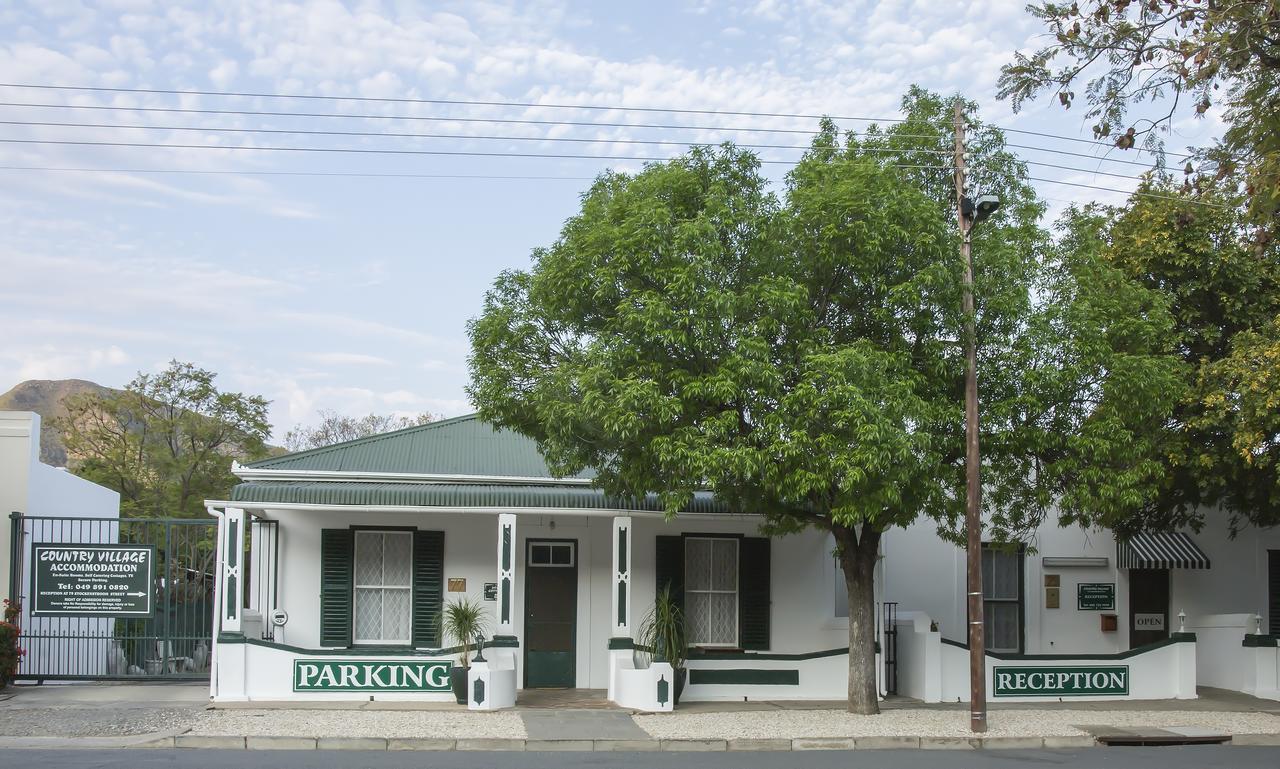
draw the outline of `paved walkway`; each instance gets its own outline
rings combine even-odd
[[[582,710],[561,709],[557,710],[526,710],[519,712],[530,740],[648,740],[651,736],[638,726],[629,713],[619,710]]]

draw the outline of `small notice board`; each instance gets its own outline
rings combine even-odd
[[[1102,611],[1115,609],[1115,583],[1079,583],[1077,593],[1077,609],[1083,611]]]

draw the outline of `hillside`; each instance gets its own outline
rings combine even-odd
[[[60,432],[54,427],[54,418],[66,416],[65,401],[70,396],[88,392],[104,395],[115,391],[110,388],[83,379],[67,379],[63,380],[28,380],[20,383],[0,396],[0,410],[33,411],[40,415],[42,427],[40,461],[56,467],[66,466],[67,458]]]

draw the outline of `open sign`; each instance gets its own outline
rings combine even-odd
[[[1133,619],[1133,629],[1138,630],[1161,631],[1165,630],[1166,620],[1164,613],[1135,613]]]

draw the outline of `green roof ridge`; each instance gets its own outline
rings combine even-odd
[[[269,469],[273,464],[308,457],[320,456],[356,446],[365,445],[398,436],[479,419],[477,412],[399,429],[305,450],[278,455],[242,465],[243,467]]]

